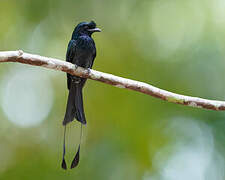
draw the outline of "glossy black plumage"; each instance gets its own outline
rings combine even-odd
[[[72,37],[68,45],[66,57],[66,61],[77,65],[86,68],[92,68],[94,60],[96,56],[96,49],[94,41],[91,36],[95,32],[100,32],[100,28],[96,28],[96,23],[92,21],[90,22],[83,22],[78,24],[75,28],[73,32]],[[86,120],[84,111],[82,90],[85,84],[86,79],[81,77],[73,76],[67,73],[67,87],[69,91],[65,116],[63,122],[64,126],[76,118],[81,124],[86,124]],[[79,156],[80,146],[71,166],[71,168],[76,167],[79,161]],[[65,137],[64,140],[64,147],[63,160],[62,167],[66,170],[66,165],[64,157],[65,155]]]
[[[96,28],[96,24],[92,21],[93,22],[87,23],[84,22],[79,24],[78,25],[74,30],[72,37],[68,45],[66,57],[66,61],[77,65],[86,68],[92,68],[93,63],[96,56],[96,49],[94,41],[91,36],[94,31],[89,31],[90,29],[94,29],[99,30]],[[86,120],[84,112],[83,104],[82,89],[86,81],[86,79],[74,76],[67,74],[67,86],[69,90],[69,94],[68,99],[66,113],[64,118],[63,125],[65,125],[70,122],[75,118],[80,122],[83,124],[86,124]]]

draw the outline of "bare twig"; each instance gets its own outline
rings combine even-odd
[[[78,76],[95,80],[112,85],[116,87],[129,89],[153,96],[169,102],[195,107],[216,110],[225,110],[225,102],[223,101],[209,100],[196,97],[192,97],[183,95],[176,94],[165,90],[160,89],[149,84],[116,76],[114,75],[101,72],[90,69],[86,69],[61,60],[31,54],[22,52],[24,51],[18,50],[20,51],[4,51],[0,52],[0,62],[17,62],[36,66],[40,66],[45,67],[51,69],[62,71]]]

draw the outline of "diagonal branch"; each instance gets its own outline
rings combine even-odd
[[[140,92],[166,101],[184,105],[201,108],[215,110],[225,110],[225,101],[208,100],[206,99],[181,95],[164,90],[158,88],[146,83],[141,82],[120,77],[114,75],[101,72],[90,69],[85,69],[76,65],[60,60],[27,53],[22,52],[24,51],[18,50],[20,51],[4,51],[0,52],[0,62],[17,62],[37,66],[41,66],[47,68],[61,71],[69,73],[78,76],[98,81],[115,86],[121,88],[125,88]]]

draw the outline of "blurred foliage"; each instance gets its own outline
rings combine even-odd
[[[169,103],[138,93],[89,80],[84,89],[84,102],[87,121],[81,148],[81,161],[78,168],[65,172],[60,167],[61,162],[63,129],[62,124],[67,100],[66,77],[64,73],[29,66],[3,63],[0,67],[1,101],[0,118],[0,179],[107,179],[135,179],[152,180],[163,179],[167,180],[186,179],[199,180],[224,179],[225,159],[225,113],[192,108]],[[69,0],[65,1],[55,0],[0,0],[0,51],[21,49],[27,52],[58,58],[64,60],[67,46],[74,28],[79,22],[94,20],[103,32],[93,35],[97,48],[97,57],[94,65],[94,69],[132,79],[139,80],[170,91],[182,94],[212,99],[225,100],[225,85],[224,81],[225,71],[225,4],[223,0],[188,0],[173,0],[169,1],[157,0],[148,1],[128,0],[105,1],[101,0]],[[20,96],[17,86],[9,91],[18,94],[18,99],[5,99],[4,89],[14,71],[18,69],[22,71],[27,68],[42,72],[50,81],[53,94],[52,106],[48,115],[38,124],[27,127],[22,127],[12,122],[3,107],[4,103],[17,103],[22,106],[21,116],[32,110],[29,106],[23,108],[22,101],[18,100]],[[79,141],[79,124],[75,122],[70,124],[67,136],[67,161],[69,165]],[[37,109],[49,100],[39,95],[43,104],[36,104]],[[46,86],[38,83],[44,94],[47,90]],[[25,96],[27,90],[24,86]]]

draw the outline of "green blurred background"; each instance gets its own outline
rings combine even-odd
[[[0,179],[40,179],[47,180],[51,179],[112,180],[116,179],[145,180],[225,180],[225,112],[218,112],[188,107],[165,102],[140,93],[118,88],[94,81],[88,80],[84,92],[84,102],[87,121],[81,147],[81,160],[79,165],[76,169],[65,171],[60,168],[62,152],[63,129],[62,125],[68,92],[66,86],[66,73],[31,66],[13,63],[2,63],[0,69]],[[116,0],[112,1],[96,0],[0,0],[0,51],[21,49],[27,52],[57,58],[64,60],[67,46],[74,28],[79,22],[94,20],[102,31],[93,35],[97,49],[97,55],[93,69],[132,79],[139,80],[170,91],[182,94],[212,99],[225,100],[225,85],[224,81],[225,71],[225,0],[169,0]],[[69,125],[67,136],[67,164],[71,162],[79,142],[80,125],[76,121]]]

